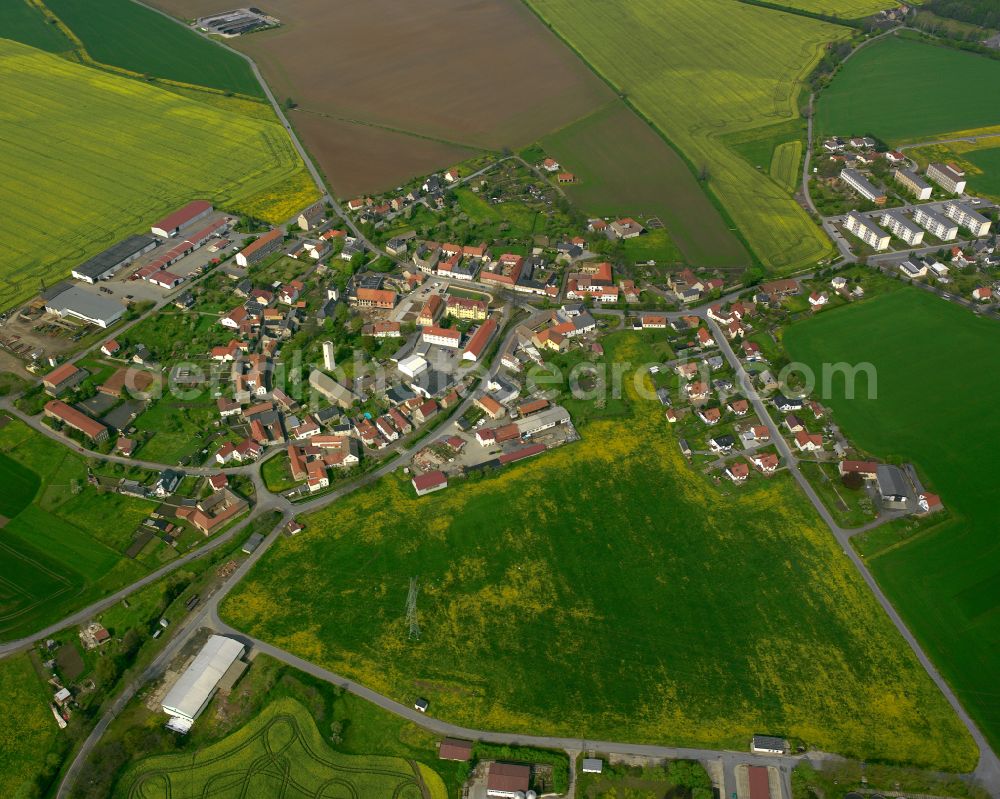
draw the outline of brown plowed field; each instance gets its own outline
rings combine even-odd
[[[458,146],[399,133],[369,125],[353,123],[296,110],[289,114],[295,128],[336,194],[344,198],[392,189],[414,176],[430,173],[445,166],[457,163],[473,155],[475,151]]]
[[[301,109],[344,119],[370,122],[455,143],[494,149],[522,146],[589,113],[612,98],[612,92],[518,0],[314,0],[270,0],[264,10],[282,19],[283,27],[227,42],[253,57],[279,99],[292,98]],[[222,8],[216,0],[153,0],[164,10],[187,19]],[[410,141],[415,152],[411,168],[405,164],[409,145],[394,153],[397,174],[415,175],[425,170],[427,144]],[[317,122],[302,130],[305,145],[315,154],[322,148],[314,137],[323,127]]]

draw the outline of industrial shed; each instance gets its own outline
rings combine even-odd
[[[125,308],[117,302],[87,291],[77,286],[73,286],[46,300],[45,308],[48,312],[56,314],[61,317],[72,317],[106,328],[118,321],[125,313]]]
[[[73,277],[93,284],[110,276],[120,268],[131,263],[157,246],[157,241],[152,235],[134,235],[116,244],[73,269],[71,273]]]
[[[230,668],[239,661],[245,650],[244,645],[234,639],[218,635],[212,635],[199,653],[162,700],[162,710],[172,717],[167,726],[179,732],[187,732],[207,705]]]

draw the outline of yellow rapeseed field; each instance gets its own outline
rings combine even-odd
[[[0,661],[0,704],[6,711],[0,715],[0,796],[9,797],[19,795],[18,790],[23,784],[31,782],[44,765],[45,756],[59,731],[48,707],[46,691],[36,675],[27,654],[20,654]]]
[[[858,757],[967,769],[975,764],[975,746],[791,478],[755,476],[746,487],[717,486],[686,464],[656,402],[632,399],[630,416],[590,422],[581,429],[582,440],[480,480],[456,481],[446,490],[418,500],[406,479],[395,475],[305,518],[305,533],[279,542],[227,599],[222,613],[235,626],[407,703],[426,695],[436,716],[477,728],[740,749],[758,731],[782,732],[809,746]],[[420,641],[410,640],[405,608],[410,576],[419,578]],[[612,358],[640,363],[627,332],[606,338]]]
[[[601,0],[527,0],[542,17],[601,74],[615,86],[681,150],[698,172],[708,171],[709,184],[765,266],[774,272],[786,272],[812,264],[831,252],[829,241],[785,188],[757,170],[723,143],[723,135],[758,128],[798,117],[801,81],[817,62],[827,42],[846,37],[847,28],[728,0],[624,0],[612,14]]]
[[[37,291],[41,278],[49,282],[67,276],[72,266],[128,234],[148,227],[157,217],[194,198],[208,198],[227,210],[246,211],[272,222],[279,222],[319,196],[281,124],[241,112],[246,102],[236,101],[228,113],[219,96],[209,102],[85,66],[0,38],[0,82],[5,100],[0,110],[0,162],[5,166],[0,188],[0,237],[5,247],[0,277],[5,308]]]
[[[815,13],[846,19],[858,19],[872,15],[882,10],[897,7],[898,3],[887,0],[772,0],[776,4]]]

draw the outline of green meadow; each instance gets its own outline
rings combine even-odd
[[[902,38],[891,37],[864,48],[851,57],[817,100],[815,126],[818,135],[874,135],[893,145],[937,138],[942,134],[998,124],[997,108],[1000,103],[1000,61],[965,52]]]
[[[81,3],[76,0],[44,0],[45,6],[61,20],[79,39],[90,56],[96,61],[145,75],[262,98],[264,94],[247,61],[237,54],[210,41],[161,14],[129,0],[102,0],[92,3]]]
[[[634,239],[625,246],[642,246],[642,252],[627,253],[635,260],[644,260],[643,255],[659,260],[680,260],[682,256],[697,267],[735,267],[749,265],[749,255],[709,199],[685,162],[656,131],[618,100],[591,115],[545,137],[542,142],[545,151],[578,177],[578,183],[563,186],[567,196],[582,209],[591,214],[603,216],[632,216],[644,224],[651,217],[659,217],[670,236],[656,247]]]
[[[21,797],[34,796],[32,783],[45,764],[45,756],[56,742],[59,730],[48,706],[49,692],[37,676],[28,655],[23,653],[0,660],[0,705],[7,711],[0,715],[0,797]]]
[[[435,716],[471,726],[525,732],[740,749],[757,730],[779,731],[811,747],[858,757],[968,770],[976,761],[975,747],[812,508],[790,479],[756,477],[745,487],[718,486],[688,468],[656,402],[638,399],[631,388],[610,417],[582,423],[580,441],[487,477],[454,482],[447,490],[419,500],[403,476],[393,475],[305,518],[306,534],[279,540],[226,601],[222,614],[235,626],[407,703],[425,695]],[[605,338],[609,361],[647,361],[650,346],[628,332]],[[418,577],[420,640],[409,640],[406,603],[410,577]]]
[[[18,490],[4,493],[0,513],[8,520],[0,529],[0,640],[26,634],[141,576],[146,571],[140,564],[121,556],[137,527],[156,504],[111,493],[100,493],[86,485],[87,470],[85,461],[68,448],[36,432],[17,420],[0,427],[0,476]]]
[[[835,381],[827,401],[848,438],[874,456],[912,461],[948,509],[947,521],[929,526],[898,526],[874,540],[882,547],[865,547],[871,570],[995,747],[1000,743],[1000,701],[995,678],[1000,671],[1000,548],[996,525],[1000,488],[996,475],[996,444],[1000,427],[995,405],[1000,389],[1000,372],[994,367],[1000,354],[1000,324],[915,289],[907,289],[816,316],[787,330],[783,340],[791,357],[816,367],[824,361],[872,362],[877,369],[877,399],[868,400],[865,384],[858,384],[856,400],[845,400],[843,381]]]
[[[0,5],[0,31],[4,38],[9,38],[40,49],[55,53],[67,52],[73,49],[73,45],[68,38],[64,36],[56,26],[47,21],[41,11],[26,0],[8,0]]]

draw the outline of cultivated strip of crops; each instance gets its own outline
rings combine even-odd
[[[776,4],[810,12],[847,19],[856,19],[872,15],[884,9],[892,8],[898,5],[890,0],[773,0]]]
[[[36,292],[40,279],[51,280],[68,275],[71,266],[192,198],[205,197],[228,209],[252,208],[256,215],[278,222],[318,195],[302,178],[306,171],[283,128],[276,122],[225,111],[216,98],[211,105],[137,81],[85,67],[9,40],[0,39],[0,85],[5,101],[0,108],[0,158],[6,178],[0,182],[0,241],[4,241],[4,258],[0,265],[0,286],[6,307]]]
[[[802,151],[802,141],[789,141],[777,145],[773,153],[769,171],[772,178],[780,185],[790,192],[794,191],[798,185],[799,175],[799,168]]]
[[[588,62],[618,88],[684,152],[698,172],[706,168],[711,186],[766,266],[775,272],[787,272],[814,262],[830,251],[825,236],[787,192],[727,147],[720,138],[725,134],[761,127],[797,117],[800,82],[816,62],[826,42],[844,37],[848,29],[729,0],[623,0],[610,15],[601,0],[528,0],[538,11]]]

